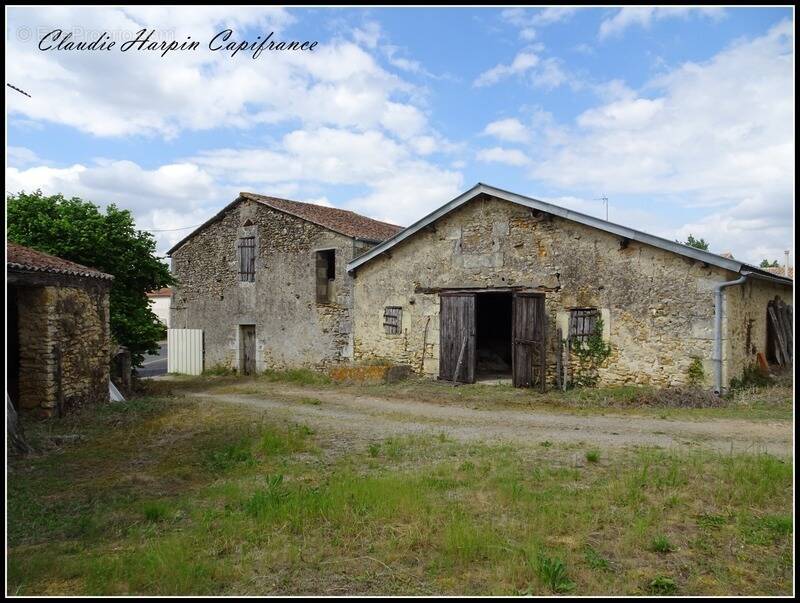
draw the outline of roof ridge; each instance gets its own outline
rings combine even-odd
[[[351,272],[417,232],[426,226],[481,194],[486,194],[502,200],[536,209],[610,233],[713,265],[738,273],[747,268],[760,275],[770,275],[765,270],[734,259],[729,259],[712,252],[702,250],[599,218],[558,205],[479,182],[475,185],[421,218],[409,226],[347,263],[347,270]],[[791,282],[785,277],[777,277],[785,280]]]

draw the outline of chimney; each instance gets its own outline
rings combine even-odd
[[[784,276],[788,277],[789,275],[789,258],[790,250],[786,250],[784,251],[785,257],[784,272]]]

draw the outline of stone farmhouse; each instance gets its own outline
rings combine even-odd
[[[109,294],[113,277],[97,270],[10,242],[7,246],[7,391],[15,408],[23,413],[42,418],[64,414],[82,404],[109,401],[109,371],[111,339],[109,321]]]
[[[179,283],[173,290],[169,326],[174,329],[203,329],[203,366],[206,370],[218,367],[235,369],[246,375],[268,369],[307,366],[323,367],[353,359],[353,281],[345,269],[348,262],[399,231],[400,227],[375,220],[344,210],[243,192],[231,203],[169,250],[173,272]]]
[[[753,266],[497,188],[479,184],[348,263],[347,270],[354,280],[354,360],[363,361],[378,358],[409,365],[417,372],[442,379],[467,382],[508,379],[518,386],[549,387],[576,384],[646,384],[670,386],[694,383],[721,390],[753,364],[775,360],[774,333],[769,333],[768,304],[792,304],[792,280]],[[790,337],[791,324],[780,336]]]

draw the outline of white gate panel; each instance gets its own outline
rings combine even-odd
[[[203,331],[199,329],[168,329],[168,365],[167,372],[172,373],[192,375],[200,375],[203,370]]]

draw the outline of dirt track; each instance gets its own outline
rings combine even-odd
[[[736,419],[679,420],[623,415],[586,416],[549,411],[523,410],[477,410],[458,405],[406,400],[392,400],[304,388],[285,386],[278,389],[274,398],[251,395],[200,393],[200,397],[226,403],[240,404],[262,409],[282,418],[304,423],[320,429],[347,433],[359,439],[374,440],[402,434],[446,434],[454,439],[536,444],[546,441],[601,447],[654,446],[669,448],[705,447],[724,452],[762,451],[780,455],[790,455],[792,448],[792,426],[790,422],[749,421]],[[311,397],[320,401],[317,405],[300,402]]]

